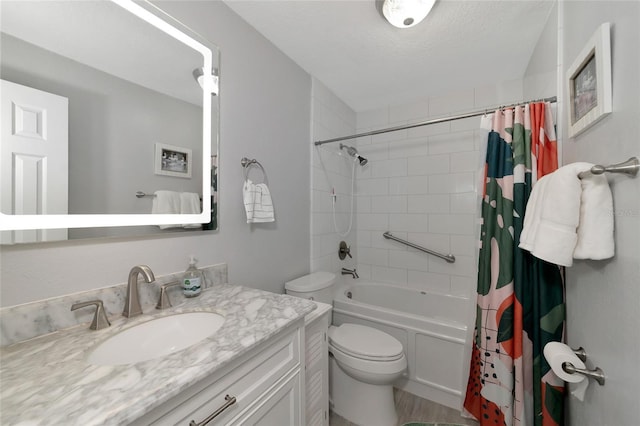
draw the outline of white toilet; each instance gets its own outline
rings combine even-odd
[[[394,403],[392,382],[401,377],[407,366],[407,361],[401,343],[391,335],[370,327],[357,324],[344,324],[329,327],[330,377],[330,398],[334,412],[349,421],[364,426],[391,426],[396,424],[397,418]],[[316,272],[285,283],[286,294],[331,304],[333,300],[334,285],[336,281],[335,274],[327,272]]]

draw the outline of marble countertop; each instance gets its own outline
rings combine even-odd
[[[224,367],[232,360],[249,351],[314,310],[316,306],[312,301],[239,286],[218,285],[192,299],[185,299],[182,303],[164,311],[147,311],[141,316],[129,319],[121,317],[111,319],[112,326],[99,331],[89,330],[87,324],[45,335],[0,349],[0,423],[4,425],[35,425],[68,424],[96,425],[129,423],[202,379]],[[225,317],[225,323],[213,336],[184,350],[162,357],[134,364],[115,366],[97,366],[89,364],[86,359],[93,347],[119,331],[162,316],[195,311],[207,311],[219,313]]]

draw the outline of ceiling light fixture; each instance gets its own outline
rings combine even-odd
[[[426,17],[434,5],[436,0],[385,0],[382,9],[384,17],[394,26],[400,28],[407,28],[415,26]]]

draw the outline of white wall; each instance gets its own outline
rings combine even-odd
[[[355,264],[356,252],[356,236],[357,222],[355,197],[353,204],[353,212],[351,213],[353,158],[347,156],[344,150],[340,151],[339,142],[322,145],[312,149],[311,205],[311,271],[328,271],[338,273],[342,267],[352,268]],[[356,113],[338,98],[318,80],[314,78],[312,98],[312,140],[315,141],[355,134]],[[340,241],[344,241],[351,247],[353,259],[339,260],[338,253]],[[336,216],[334,225],[332,190],[335,190],[336,198],[335,208]],[[362,167],[356,166],[355,174],[362,174]],[[345,144],[355,144],[354,141],[346,140]],[[348,233],[350,220],[352,224],[351,229]]]
[[[523,92],[525,100],[544,98],[558,95],[557,84],[558,62],[558,7],[556,3],[552,9],[544,28],[534,49],[523,78]]]
[[[478,173],[484,159],[479,147],[486,137],[486,132],[479,130],[480,118],[471,118],[361,138],[357,141],[361,153],[370,160],[365,173],[358,178],[358,269],[360,276],[419,289],[468,297],[473,296],[476,286],[477,266],[476,251],[478,234],[476,230]],[[403,105],[392,105],[358,114],[358,132],[416,122],[522,100],[522,79],[499,84],[440,94]],[[457,261],[453,264],[383,238],[382,234],[389,230],[393,235],[439,252],[454,254]]]
[[[147,264],[159,275],[183,270],[187,267],[189,254],[195,254],[202,266],[225,262],[229,264],[229,282],[281,293],[284,281],[310,272],[310,215],[309,174],[311,77],[221,2],[158,2],[166,11],[221,48],[221,127],[219,232],[198,235],[109,240],[94,240],[0,248],[0,304],[7,306],[125,282],[130,267],[137,264]],[[276,223],[259,226],[246,224],[241,196],[242,174],[240,159],[244,156],[258,159],[267,171],[276,212]]]
[[[577,426],[624,426],[637,425],[640,418],[640,407],[638,400],[640,345],[638,330],[640,321],[640,178],[608,175],[614,202],[615,238],[616,254],[614,258],[604,261],[576,261],[573,267],[567,269],[567,327],[568,343],[573,347],[583,346],[589,355],[588,367],[600,366],[606,374],[606,385],[602,388],[593,381],[587,391],[584,402],[569,398],[569,424]],[[567,139],[567,131],[563,132],[564,163],[585,161],[602,164],[618,163],[632,156],[640,156],[640,85],[640,57],[638,47],[640,39],[640,2],[585,1],[561,3],[560,25],[563,51],[563,75],[600,24],[604,22],[611,22],[613,113],[574,139]]]

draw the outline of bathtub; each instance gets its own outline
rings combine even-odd
[[[408,362],[408,368],[405,376],[397,381],[394,386],[421,397],[458,410],[462,406],[464,361],[467,330],[466,322],[471,308],[469,299],[465,298],[422,291],[387,284],[359,281],[339,286],[334,299],[333,324],[352,323],[370,326],[384,331],[398,339],[403,345]]]

